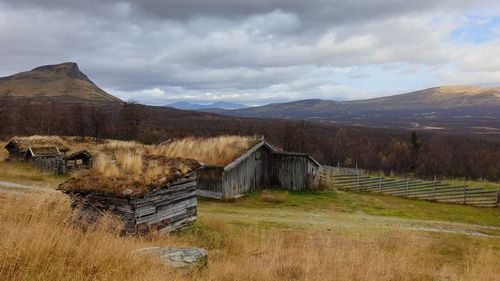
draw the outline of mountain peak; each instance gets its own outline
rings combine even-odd
[[[47,65],[37,67],[29,71],[19,73],[5,77],[0,77],[0,95],[7,92],[9,97],[18,98],[31,98],[39,100],[52,100],[72,102],[94,103],[121,102],[121,100],[111,95],[100,88],[88,78],[85,74],[81,72],[76,62],[66,62],[61,64]]]
[[[66,76],[71,78],[84,80],[90,82],[90,81],[86,75],[82,73],[78,67],[77,63],[73,62],[65,62],[65,63],[50,65],[46,65],[38,67],[35,68],[31,70],[32,72],[43,73],[53,74],[61,76]]]

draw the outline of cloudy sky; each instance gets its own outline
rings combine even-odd
[[[114,0],[0,0],[0,77],[41,65],[72,61],[77,62],[84,73],[105,90],[126,100],[132,99],[149,104],[164,104],[176,101],[212,102],[221,100],[255,104],[313,98],[341,100],[352,100],[388,95],[440,85],[470,84],[479,85],[500,85],[500,1],[468,0],[306,0],[157,0],[126,1]]]

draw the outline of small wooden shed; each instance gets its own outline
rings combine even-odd
[[[25,156],[25,160],[29,162],[33,165],[43,170],[53,172],[57,174],[61,174],[64,173],[63,153],[60,152],[58,148],[54,146],[50,147],[49,145],[45,147],[29,147],[27,151]]]
[[[89,152],[87,150],[83,150],[74,153],[64,158],[65,161],[66,171],[69,172],[73,170],[85,169],[89,169],[92,167],[93,163],[93,155]]]
[[[122,220],[124,224],[122,234],[144,234],[151,231],[170,232],[185,226],[197,219],[197,177],[196,170],[193,165],[193,170],[181,176],[178,172],[174,178],[161,178],[155,186],[149,185],[142,188],[137,187],[140,182],[130,183],[136,187],[126,188],[113,186],[113,182],[106,190],[92,187],[83,189],[75,186],[80,179],[70,179],[60,185],[59,189],[70,196],[72,207],[74,211],[74,221],[79,222],[91,223],[96,221],[105,214],[110,214]],[[100,184],[99,180],[95,180],[96,185]]]
[[[250,191],[258,190],[264,187],[277,186],[289,190],[298,191],[313,187],[318,184],[318,173],[321,166],[318,162],[308,155],[299,153],[279,152],[263,139],[259,143],[252,147],[226,166],[206,166],[199,170],[198,194],[203,197],[221,199],[236,198]]]
[[[49,157],[49,153],[57,154],[53,148],[55,147],[60,154],[64,155],[69,149],[62,141],[57,138],[53,138],[49,137],[45,138],[39,137],[19,137],[12,139],[5,145],[5,149],[9,152],[8,160],[13,160],[22,161],[26,160],[28,155],[33,155],[33,153],[28,151],[31,148],[36,148],[40,153],[35,152],[35,154],[48,154],[44,157]]]

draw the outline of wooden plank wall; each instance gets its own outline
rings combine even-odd
[[[310,161],[308,156],[297,155],[277,154],[273,154],[272,168],[273,182],[283,188],[293,191],[299,191],[307,188],[309,184],[308,173],[309,161]]]
[[[41,170],[51,172],[57,174],[63,174],[65,173],[64,164],[62,157],[32,157],[28,159],[30,163]]]
[[[223,167],[209,166],[211,167],[205,167],[199,170],[198,171],[198,195],[205,197],[217,199],[223,199],[223,187],[222,185]]]
[[[267,186],[270,184],[268,174],[269,161],[271,152],[266,147],[262,147],[255,151],[236,166],[223,175],[223,198],[230,198],[237,197],[243,194],[257,189],[263,186]]]

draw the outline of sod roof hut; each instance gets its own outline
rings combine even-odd
[[[262,140],[248,149],[227,165],[208,165],[202,168],[198,173],[198,193],[200,196],[219,199],[223,199],[239,197],[245,193],[265,187],[276,186],[289,190],[298,191],[314,187],[318,184],[318,171],[322,166],[308,154],[280,152],[268,143]]]
[[[86,150],[82,150],[74,153],[64,158],[65,162],[65,165],[68,172],[76,170],[86,169],[90,169],[92,166],[94,157],[93,156],[90,152]]]
[[[196,179],[196,170],[200,167],[200,163],[193,160],[155,156],[133,155],[122,157],[114,158],[98,157],[94,166],[90,171],[85,171],[75,174],[68,180],[60,185],[59,189],[69,195],[71,200],[71,205],[75,213],[74,219],[79,222],[93,222],[105,214],[111,214],[124,221],[122,232],[126,234],[143,234],[153,230],[168,232],[178,229],[193,221],[197,218]]]
[[[56,157],[65,154],[69,149],[66,144],[61,138],[52,136],[32,136],[28,137],[16,137],[12,139],[5,145],[5,149],[9,152],[8,160],[15,160],[22,161],[28,159],[28,157],[37,157],[41,156],[46,157]],[[35,151],[30,151],[29,152],[30,148],[35,149]]]

